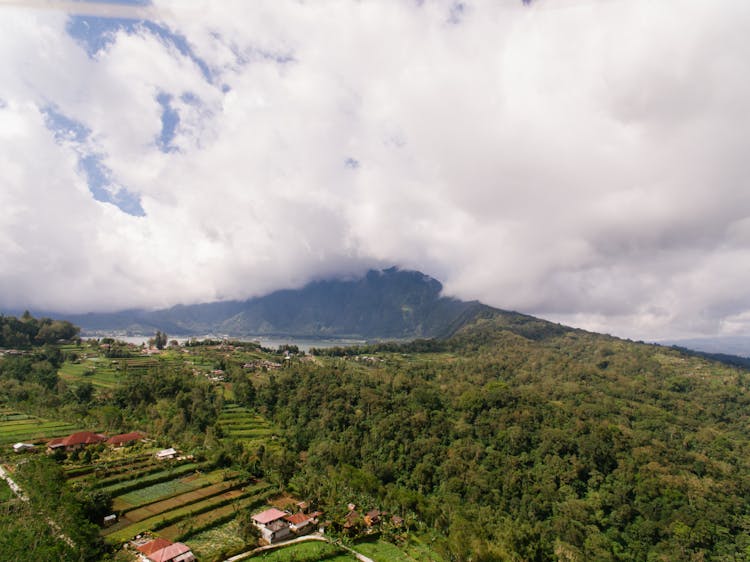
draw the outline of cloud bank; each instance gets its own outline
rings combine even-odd
[[[750,194],[747,149],[750,144],[750,5],[743,0],[662,0],[542,1],[525,6],[519,1],[326,2],[157,0],[147,6],[121,7],[107,19],[92,7],[85,13],[0,5],[0,306],[76,311],[110,310],[249,297],[331,275],[355,275],[371,267],[394,265],[418,269],[444,281],[445,293],[635,339],[750,332]]]

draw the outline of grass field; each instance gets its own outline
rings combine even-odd
[[[5,481],[0,479],[0,503],[7,501],[15,497],[15,495],[9,487]]]
[[[335,546],[328,543],[316,541],[309,541],[266,552],[260,553],[250,558],[250,560],[261,560],[269,562],[316,562],[320,561],[335,562],[350,562],[357,559],[352,555]],[[379,559],[375,562],[381,562]]]
[[[414,559],[407,555],[401,550],[393,544],[383,541],[366,541],[355,543],[352,547],[358,552],[368,557],[377,562],[383,561],[394,562],[414,562]]]

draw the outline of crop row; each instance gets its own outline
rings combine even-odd
[[[111,543],[120,542],[126,540],[131,536],[141,533],[147,530],[157,530],[174,525],[188,517],[192,518],[209,511],[226,506],[232,513],[236,506],[235,501],[247,497],[250,492],[246,491],[232,490],[204,500],[161,513],[134,523],[107,535],[107,541]]]
[[[150,484],[155,484],[167,481],[196,470],[200,470],[210,466],[209,463],[191,463],[143,476],[133,475],[132,479],[127,480],[101,487],[104,490],[114,495],[122,495]]]
[[[268,498],[279,491],[269,486],[265,491],[224,506],[220,506],[192,517],[188,526],[174,523],[168,526],[159,528],[157,534],[169,540],[176,541],[182,541],[191,536],[227,522],[234,518],[241,509],[251,509],[265,504]]]
[[[106,473],[110,473],[115,470],[123,469],[127,469],[132,466],[140,464],[146,461],[155,459],[152,452],[145,453],[129,456],[118,459],[112,459],[91,464],[81,465],[65,469],[66,478],[75,478],[102,470]]]
[[[185,475],[181,478],[148,485],[117,496],[113,499],[113,509],[117,512],[123,512],[140,507],[210,485],[218,483],[237,475],[223,470],[217,470],[206,473]]]
[[[82,480],[93,476],[98,479],[96,480],[115,477],[126,474],[128,475],[137,474],[147,474],[150,467],[163,468],[163,464],[159,464],[151,453],[147,458],[124,464],[115,464],[103,463],[99,465],[91,466],[83,468],[74,469],[67,473],[68,478],[73,481]]]

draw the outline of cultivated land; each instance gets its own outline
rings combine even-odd
[[[49,439],[70,434],[78,430],[76,426],[70,423],[40,418],[8,409],[0,411],[0,445],[12,444],[17,442],[44,443]]]
[[[241,441],[250,447],[267,446],[278,446],[279,432],[264,418],[258,414],[246,408],[233,404],[227,404],[218,419],[218,424],[226,438]]]

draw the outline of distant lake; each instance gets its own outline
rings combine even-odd
[[[206,335],[185,337],[181,336],[168,336],[169,341],[176,340],[181,344],[191,339],[199,340],[212,339],[225,339],[257,343],[266,348],[275,349],[282,345],[296,345],[300,350],[308,352],[310,348],[327,348],[339,346],[365,345],[367,340],[345,339],[330,339],[278,338],[262,336],[246,336],[238,337],[220,336],[210,334]],[[100,339],[104,337],[110,337],[120,341],[137,345],[146,344],[153,335],[125,335],[101,333],[94,335],[84,335],[81,339]]]

